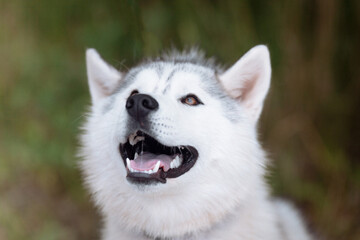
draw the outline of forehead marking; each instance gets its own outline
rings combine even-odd
[[[162,90],[158,90],[165,84],[163,83],[167,81],[163,79],[165,74],[166,74],[166,70],[163,65],[161,70],[161,72],[157,70],[158,68],[155,69],[155,70],[158,74],[158,78],[155,84],[153,91],[154,93]]]
[[[162,63],[160,62],[154,62],[150,64],[149,65],[149,69],[151,69],[155,71],[157,75],[158,79],[158,80],[154,87],[153,91],[156,92],[158,90],[160,83],[159,85],[162,76],[164,72],[164,67]],[[145,67],[146,69],[146,66]]]
[[[167,78],[166,85],[163,91],[163,93],[165,93],[169,90],[171,86],[171,82],[176,74],[177,73],[181,71],[185,72],[183,73],[188,73],[196,75],[198,75],[201,82],[205,82],[211,77],[209,74],[208,69],[200,69],[195,67],[191,64],[188,66],[183,64],[181,65],[175,66],[168,76]]]
[[[170,73],[167,78],[165,88],[164,86],[163,94],[164,94],[169,90],[170,86],[171,80],[177,71],[176,67],[175,69],[173,69]]]

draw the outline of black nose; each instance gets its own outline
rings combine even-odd
[[[140,121],[146,117],[150,112],[155,110],[157,109],[159,105],[157,101],[152,97],[150,95],[144,94],[136,94],[129,97],[126,103],[126,108],[130,116],[131,116],[137,120]]]

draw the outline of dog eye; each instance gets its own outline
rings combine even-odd
[[[130,95],[131,96],[132,96],[139,93],[138,90],[133,90]]]
[[[188,95],[182,98],[181,97],[181,102],[184,104],[186,104],[190,106],[195,106],[201,104],[203,104],[196,95],[192,94],[188,94]]]

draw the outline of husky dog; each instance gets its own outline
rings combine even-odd
[[[86,183],[103,215],[104,225],[102,238],[106,240],[134,239],[138,240],[155,239],[231,240],[240,239],[262,240],[266,239],[281,240],[306,240],[310,238],[295,210],[285,202],[271,198],[264,177],[267,159],[257,139],[256,125],[270,84],[271,70],[269,53],[266,46],[260,45],[252,49],[226,71],[197,51],[169,53],[155,59],[146,61],[126,72],[120,72],[106,63],[93,48],[86,51],[87,74],[92,101],[91,110],[83,130],[81,155],[84,159],[81,164]]]

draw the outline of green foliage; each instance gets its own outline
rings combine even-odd
[[[359,64],[360,40],[359,3],[355,1],[256,1],[252,0],[234,1],[229,0],[197,1],[145,1],[127,0],[97,1],[93,0],[61,1],[54,0],[12,1],[0,0],[0,235],[0,239],[96,239],[98,222],[88,196],[81,185],[82,181],[77,166],[76,149],[78,145],[76,137],[89,101],[85,72],[84,53],[86,48],[94,47],[112,64],[123,70],[147,56],[152,56],[171,47],[183,48],[187,46],[198,45],[210,56],[216,56],[219,61],[230,65],[251,47],[257,44],[267,44],[271,52],[273,68],[272,89],[267,101],[260,125],[264,145],[272,154],[273,163],[269,179],[276,194],[293,200],[302,209],[313,230],[328,239],[360,239],[360,191],[360,131]]]

